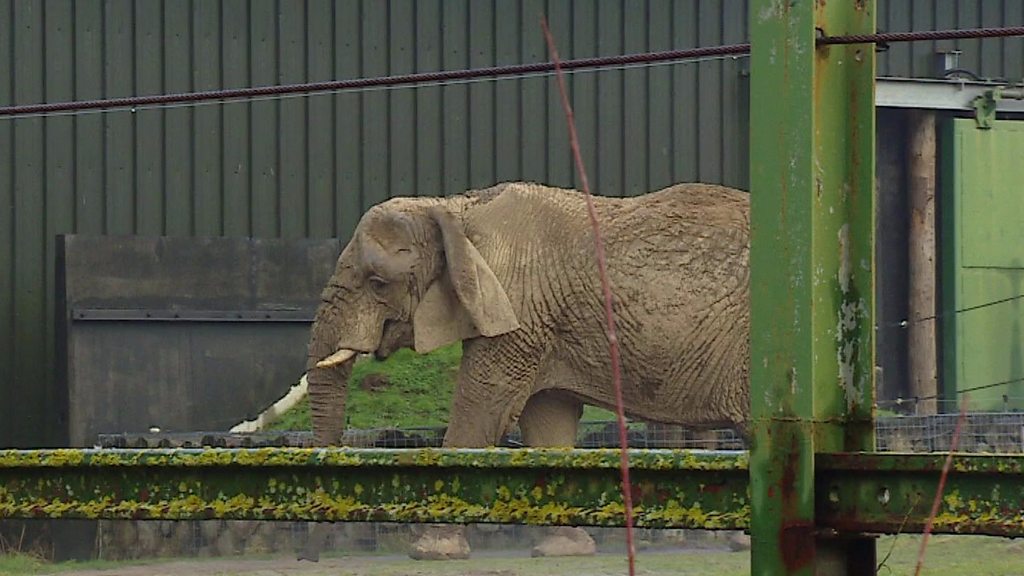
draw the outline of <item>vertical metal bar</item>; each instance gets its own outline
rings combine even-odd
[[[814,454],[821,452],[872,449],[873,350],[874,106],[874,50],[871,44],[815,48],[816,33],[835,35],[874,32],[875,1],[836,2],[755,0],[749,10],[752,47],[751,110],[751,267],[752,301],[751,359],[753,439],[751,458],[752,524],[752,571],[756,574],[859,574],[874,570],[874,543],[851,535],[832,537],[815,530]]]

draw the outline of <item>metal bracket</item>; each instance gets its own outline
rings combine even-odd
[[[1002,97],[1002,90],[998,88],[987,90],[973,99],[971,104],[975,111],[975,118],[978,129],[991,129],[996,115],[997,102]]]

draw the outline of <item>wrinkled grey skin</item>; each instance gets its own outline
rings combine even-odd
[[[462,339],[463,356],[444,446],[479,447],[493,445],[517,421],[527,444],[537,446],[573,445],[583,402],[613,409],[614,402],[600,282],[585,201],[580,193],[532,184],[508,183],[450,198],[395,198],[374,207],[363,216],[326,289],[311,333],[308,377],[314,430],[318,443],[337,444],[344,428],[345,386],[353,361],[327,369],[315,365],[341,348],[385,357],[404,345],[425,352]],[[621,350],[624,403],[628,417],[700,428],[731,426],[745,433],[749,412],[748,369],[749,304],[748,299],[749,209],[747,193],[713,185],[681,184],[633,199],[594,198],[605,241]]]

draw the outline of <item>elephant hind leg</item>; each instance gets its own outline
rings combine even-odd
[[[583,403],[567,392],[555,390],[546,390],[534,394],[528,400],[519,420],[519,424],[525,444],[532,447],[570,447],[575,446],[578,424],[583,412]],[[596,553],[596,544],[591,536],[580,527],[559,526],[548,530],[546,535],[531,551],[531,556],[588,556]]]
[[[534,394],[528,399],[519,419],[519,425],[524,443],[532,447],[575,447],[578,426],[583,410],[582,402],[569,393],[558,390],[544,390]]]

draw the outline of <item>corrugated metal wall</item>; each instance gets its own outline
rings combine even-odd
[[[394,195],[445,194],[515,178],[574,186],[563,116],[548,78],[533,78],[448,86],[39,119],[0,120],[0,446],[60,443],[63,425],[54,411],[53,340],[54,236],[59,233],[346,238],[367,206]],[[0,0],[0,105],[290,83],[547,60],[538,17],[547,13],[564,59],[746,41],[747,0],[652,0],[624,2],[594,0],[413,0],[396,1],[170,0],[143,2],[124,0]],[[638,194],[676,181],[702,180],[746,187],[747,166],[745,58],[575,75],[571,88],[585,156],[596,190],[607,195]],[[947,25],[1022,24],[1019,0],[948,1],[881,2],[879,26],[894,30]],[[1021,77],[1020,44],[1015,41],[962,42],[965,64]],[[882,59],[881,73],[930,73],[924,60],[930,48],[894,46]]]

